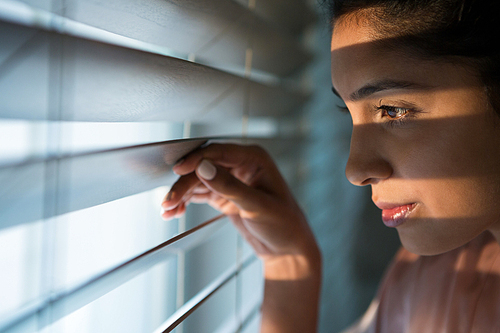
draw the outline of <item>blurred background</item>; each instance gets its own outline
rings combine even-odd
[[[329,25],[326,10],[313,0],[0,0],[0,332],[258,332],[262,284],[262,266],[226,219],[204,205],[190,205],[184,218],[166,222],[160,219],[160,202],[177,177],[171,171],[172,162],[208,140],[262,145],[272,154],[307,216],[325,259],[319,332],[340,332],[363,313],[373,297],[385,268],[400,244],[396,232],[383,227],[378,209],[371,203],[370,189],[352,186],[344,176],[352,124],[348,115],[337,110],[341,102],[331,92]]]

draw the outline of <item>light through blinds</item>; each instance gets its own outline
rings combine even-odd
[[[72,0],[18,1],[0,0],[0,244],[0,264],[3,268],[0,280],[0,328],[1,332],[170,332],[204,331],[209,332],[257,331],[262,279],[259,263],[225,218],[207,207],[190,207],[185,217],[170,223],[159,220],[159,202],[177,177],[172,172],[172,165],[190,151],[214,141],[260,144],[269,150],[291,182],[299,184],[297,147],[302,143],[299,127],[301,110],[307,99],[307,92],[300,88],[300,73],[311,57],[301,44],[302,33],[313,17],[304,1],[173,0],[122,1]]]

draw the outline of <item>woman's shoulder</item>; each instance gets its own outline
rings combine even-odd
[[[454,332],[486,332],[500,325],[500,247],[492,235],[487,232],[482,234],[467,244],[450,252],[434,256],[418,256],[402,248],[396,255],[381,285],[378,296],[379,305],[377,316],[377,332],[435,332],[439,331]]]

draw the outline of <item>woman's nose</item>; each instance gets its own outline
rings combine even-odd
[[[351,139],[350,152],[345,172],[348,180],[354,185],[361,186],[375,184],[381,180],[389,178],[393,172],[392,166],[385,158],[381,156],[381,143],[376,131],[364,127],[371,125],[358,125],[358,127],[354,126]]]

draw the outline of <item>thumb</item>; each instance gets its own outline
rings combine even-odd
[[[225,169],[215,165],[208,160],[203,159],[196,169],[196,174],[200,180],[202,182],[213,192],[226,199],[231,201],[241,209],[248,211],[256,211],[262,209],[264,202],[270,200],[267,194],[245,184],[235,177]]]

